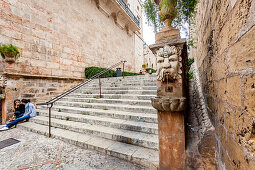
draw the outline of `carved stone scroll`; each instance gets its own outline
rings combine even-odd
[[[185,110],[186,102],[186,98],[184,97],[179,98],[165,97],[155,97],[157,98],[152,98],[152,106],[158,110],[159,111],[164,111],[178,112],[183,111]],[[169,113],[171,112],[167,112]]]

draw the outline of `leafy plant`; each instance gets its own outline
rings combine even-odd
[[[58,112],[61,112],[61,109],[58,109]]]
[[[17,59],[18,59],[20,55],[20,53],[17,47],[12,45],[11,43],[9,46],[3,45],[0,47],[0,52],[3,59],[5,59],[5,57],[9,56],[7,57],[11,57],[14,56],[16,60]]]
[[[102,109],[105,110],[109,110],[106,108]]]
[[[190,71],[189,74],[189,79],[193,79],[193,71]]]
[[[190,69],[191,66],[194,62],[194,58],[188,58],[188,68]]]
[[[106,68],[104,68],[92,66],[93,67],[86,67],[85,70],[85,75],[87,79],[88,79],[101,72],[102,71],[106,70]],[[112,70],[110,70],[107,72],[100,76],[103,78],[112,77],[116,77],[117,75],[116,71]],[[139,73],[125,72],[124,73],[125,76],[129,76],[140,75]]]
[[[66,120],[69,121],[71,119],[68,117],[66,117]]]
[[[160,11],[158,6],[157,5],[154,1],[155,0],[144,0],[143,6],[145,15],[146,15],[147,19],[148,26],[149,25],[155,26],[154,27],[154,32],[157,32],[159,28],[163,26],[163,24],[161,20],[159,19],[159,15],[158,15]]]
[[[147,65],[146,64],[142,64],[142,67],[147,67]]]

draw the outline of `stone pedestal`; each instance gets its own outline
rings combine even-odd
[[[171,29],[161,31],[155,34],[155,42],[164,42],[170,39],[180,39],[180,31],[177,29],[173,27],[169,28]]]
[[[185,39],[180,39],[179,30],[172,27],[166,27],[160,32],[156,34],[156,44],[150,46],[150,48],[156,57],[157,63],[157,97],[151,99],[153,107],[158,110],[158,124],[159,146],[159,169],[162,170],[184,170],[185,166],[185,135],[184,120],[186,105],[186,96],[188,88],[188,71],[186,67],[188,63],[187,58],[187,48]]]
[[[155,42],[157,43],[161,42],[165,42],[169,40],[175,39],[179,39],[181,38],[180,35],[180,30],[175,28],[176,27],[169,26],[169,19],[168,19],[164,21],[165,25],[164,28],[161,29],[160,32],[156,33],[155,36]]]
[[[184,114],[179,112],[164,112],[164,111],[158,113],[158,124],[159,146],[159,169],[162,170],[181,169],[179,170],[184,169],[185,163],[185,143],[184,122]]]
[[[162,170],[180,169],[180,170],[184,169],[185,163],[185,143],[184,120],[184,112],[186,104],[186,98],[182,97],[176,97],[178,98],[170,97],[157,97],[152,99],[152,106],[158,110],[158,124],[159,146],[159,169]]]

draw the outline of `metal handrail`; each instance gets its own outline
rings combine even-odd
[[[126,3],[122,0],[118,0],[119,3],[123,6],[125,10],[128,14],[135,22],[140,28],[140,22],[130,9]]]
[[[117,63],[108,68],[93,76],[89,79],[82,83],[81,83],[74,87],[61,94],[54,98],[44,103],[39,103],[36,105],[45,105],[49,106],[49,137],[51,137],[51,108],[52,108],[54,103],[59,100],[66,96],[67,95],[78,89],[87,84],[93,80],[97,78],[99,78],[100,95],[100,99],[101,97],[101,87],[100,76],[107,72],[113,68],[117,67],[118,65],[123,64],[123,79],[124,77],[124,66],[125,62],[128,62],[126,61],[121,61]]]

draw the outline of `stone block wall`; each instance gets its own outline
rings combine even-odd
[[[187,117],[186,136],[187,143],[186,150],[186,156],[187,154],[186,163],[187,169],[197,169],[201,168],[206,169],[216,169],[216,148],[215,129],[210,120],[207,109],[207,104],[206,104],[204,95],[202,90],[202,86],[200,80],[199,74],[196,63],[193,63],[190,69],[190,72],[193,72],[193,78],[189,78],[189,113]]]
[[[127,71],[135,71],[134,42],[134,34],[128,35],[126,31],[119,28],[114,22],[114,18],[109,18],[99,11],[94,0],[81,1],[77,0],[69,1],[65,1],[59,0],[50,2],[42,0],[35,1],[25,0],[0,0],[0,5],[1,9],[0,14],[0,44],[7,44],[11,43],[17,46],[21,52],[21,56],[18,62],[11,71],[17,73],[17,72],[38,75],[66,76],[79,78],[84,77],[84,67],[94,65],[103,67],[107,67],[116,63],[121,60],[127,60]]]
[[[8,74],[3,76],[5,77],[7,83],[5,89],[5,100],[3,100],[3,108],[4,113],[2,118],[3,122],[13,115],[13,100],[18,98],[21,99],[23,98],[30,99],[32,103],[36,103],[45,102],[49,100],[67,90],[79,83],[82,82],[82,79],[70,79],[55,77],[40,77],[36,76],[20,75],[12,75]]]
[[[192,30],[192,37],[196,42],[195,44],[196,48],[191,49],[190,57],[194,57],[198,67],[200,80],[201,80],[203,93],[206,99],[208,115],[212,123],[216,130],[217,150],[217,163],[219,169],[253,169],[255,166],[255,105],[255,58],[254,56],[255,50],[254,46],[255,42],[255,0],[220,0],[214,1],[210,0],[200,1],[197,7],[197,11]]]

